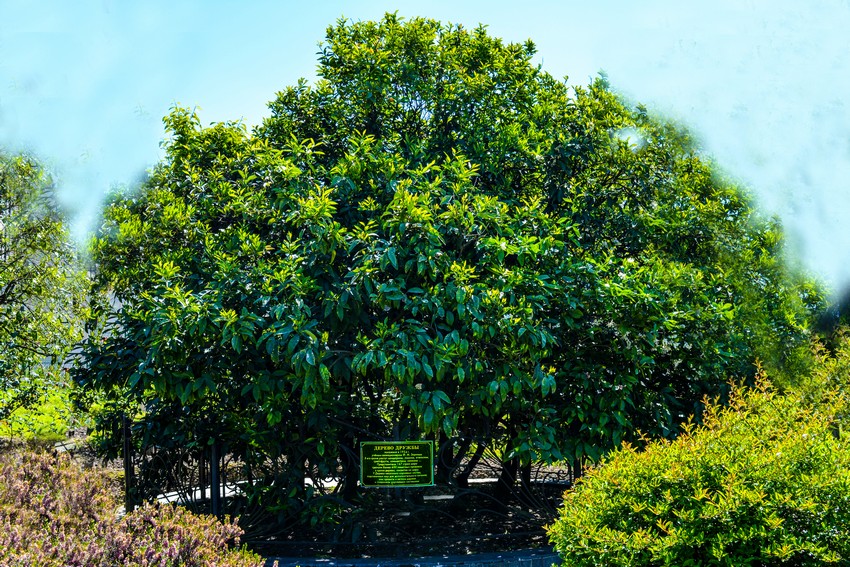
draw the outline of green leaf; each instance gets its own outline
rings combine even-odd
[[[444,392],[440,390],[433,391],[433,397],[432,399],[441,401],[441,405],[450,405],[450,399],[448,395]]]
[[[545,396],[555,391],[556,387],[556,382],[554,376],[549,375],[545,375],[541,383],[541,393]]]
[[[423,414],[423,422],[426,429],[430,429],[432,425],[435,418],[435,413],[433,407],[427,405]]]
[[[489,394],[491,398],[496,396],[499,390],[499,382],[495,380],[489,383]]]

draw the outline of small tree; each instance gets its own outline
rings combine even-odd
[[[72,345],[82,338],[82,307],[85,296],[85,278],[80,268],[61,215],[53,197],[51,181],[35,161],[24,156],[10,157],[0,155],[0,420],[6,420],[16,409],[35,404],[50,388],[67,383],[61,375],[61,368]]]

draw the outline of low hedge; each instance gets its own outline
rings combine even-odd
[[[168,566],[259,567],[264,564],[261,558],[242,549],[234,549],[242,532],[234,522],[219,522],[213,517],[195,515],[181,508],[169,505],[147,505],[119,518],[119,502],[109,487],[106,477],[95,470],[84,470],[66,456],[31,450],[14,450],[0,454],[0,565],[77,566]]]
[[[850,446],[838,423],[848,408],[843,389],[810,389],[804,394],[777,394],[762,377],[756,389],[734,389],[729,406],[709,404],[702,425],[687,427],[685,433],[673,441],[652,441],[640,450],[626,444],[597,468],[590,470],[573,491],[567,493],[558,520],[548,528],[551,540],[567,566],[670,566],[683,567],[691,565],[757,566],[850,564]]]

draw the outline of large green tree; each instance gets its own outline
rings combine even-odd
[[[62,365],[74,343],[82,338],[82,309],[85,298],[85,278],[53,195],[51,181],[35,160],[24,156],[11,157],[0,154],[0,420],[7,419],[15,410],[35,404],[51,388],[67,383],[62,374]]]
[[[241,458],[257,491],[280,511],[298,509],[340,468],[346,497],[356,490],[356,449],[363,440],[428,437],[440,441],[442,473],[461,484],[470,470],[455,466],[474,448],[493,448],[502,458],[506,483],[530,462],[592,459],[638,433],[671,436],[707,395],[721,392],[731,377],[752,377],[757,356],[778,368],[799,366],[808,309],[820,300],[813,287],[789,280],[781,260],[781,235],[776,225],[759,219],[742,193],[715,173],[684,131],[616,98],[603,80],[571,89],[533,64],[534,44],[505,44],[484,31],[389,15],[380,22],[340,23],[330,28],[319,58],[319,82],[286,88],[270,105],[271,116],[251,134],[240,124],[223,123],[204,128],[192,112],[177,108],[167,118],[166,157],[139,192],[113,198],[93,250],[100,284],[118,299],[107,333],[87,344],[79,380],[86,388],[110,395],[115,412],[102,414],[105,431],[120,411],[136,412],[145,443],[166,447],[205,445],[213,436]]]

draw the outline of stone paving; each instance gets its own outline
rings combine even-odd
[[[555,552],[550,549],[532,549],[506,552],[456,556],[435,556],[412,558],[382,558],[348,559],[292,558],[279,557],[266,559],[266,567],[272,567],[277,560],[279,567],[549,567],[560,564],[559,558]]]

